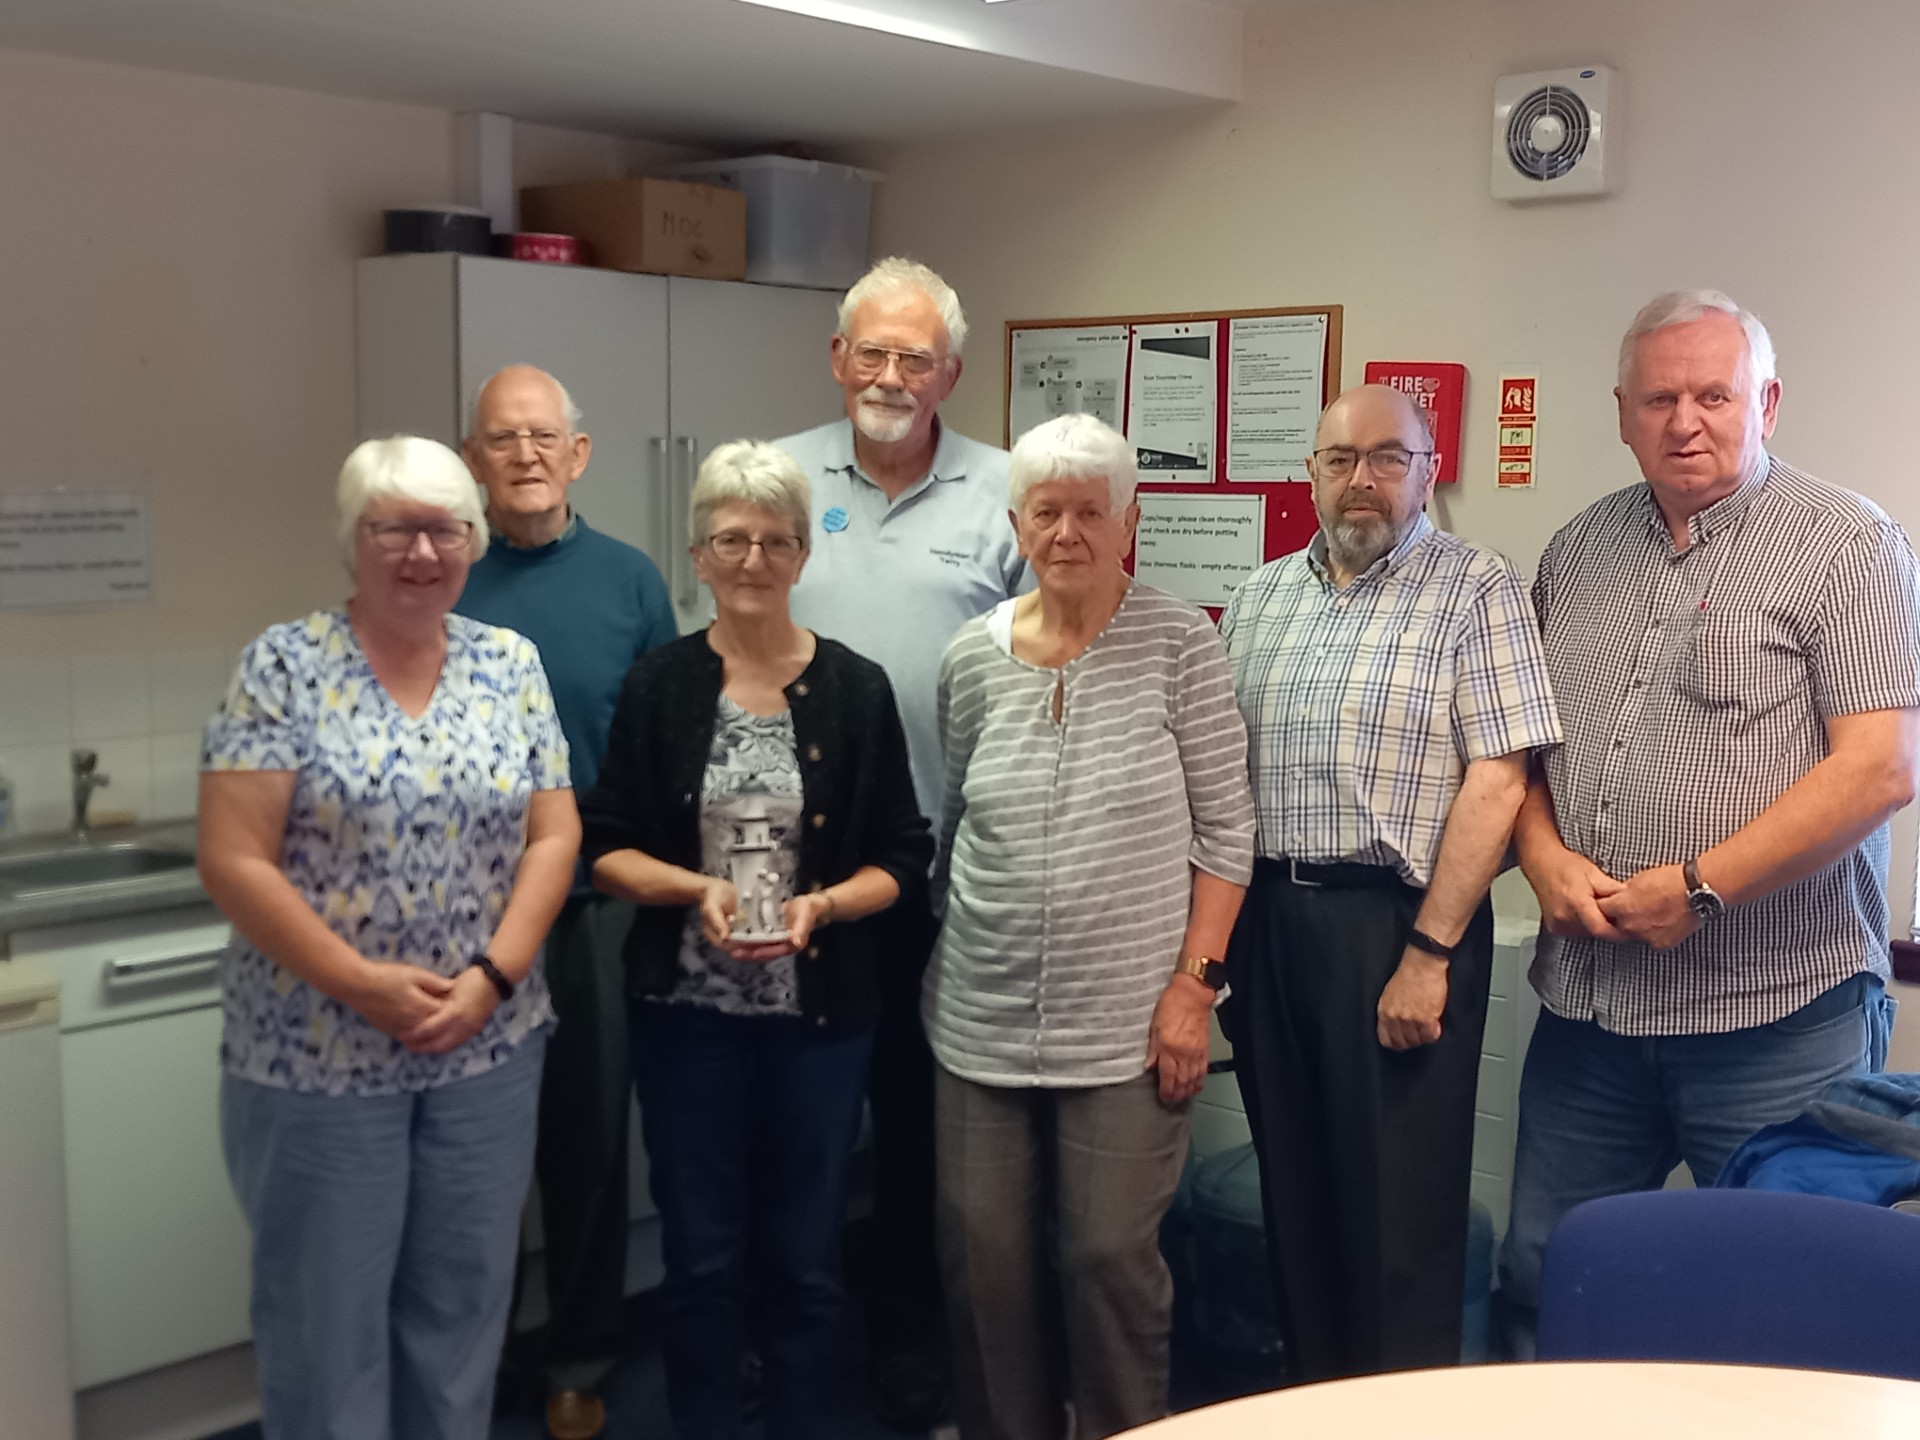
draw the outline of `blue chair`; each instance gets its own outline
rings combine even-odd
[[[1849,1200],[1805,1194],[1713,1189],[1642,1192],[1592,1201],[1574,1208],[1554,1231],[1545,1251],[1537,1353],[1542,1360],[1657,1360],[1761,1364],[1920,1379],[1920,1218]]]

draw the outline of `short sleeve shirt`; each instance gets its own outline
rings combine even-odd
[[[936,705],[940,668],[948,643],[966,622],[1032,585],[1009,518],[1008,451],[970,440],[943,425],[929,473],[892,500],[856,466],[852,422],[843,419],[776,442],[800,463],[808,478],[812,508],[812,552],[790,601],[795,622],[840,641],[883,667],[892,685],[903,723],[919,806],[938,829],[944,774]]]
[[[568,753],[536,649],[518,633],[449,615],[447,657],[424,714],[410,718],[381,687],[343,612],[322,612],[266,630],[244,653],[225,700],[206,728],[202,770],[295,772],[279,863],[290,884],[331,930],[369,959],[414,964],[452,978],[486,949],[508,902],[525,843],[532,794],[569,786]],[[539,962],[472,1040],[445,1055],[415,1055],[342,1002],[323,995],[236,934],[222,964],[224,1070],[241,1079],[294,1090],[361,1096],[417,1091],[475,1076],[502,1062],[553,1014]]]

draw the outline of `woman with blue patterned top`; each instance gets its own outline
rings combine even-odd
[[[730,1440],[740,1432],[742,1362],[753,1324],[765,1366],[766,1440],[828,1440],[844,1432],[836,1417],[842,1292],[839,1257],[849,1164],[860,1121],[882,966],[914,960],[885,950],[869,918],[924,887],[934,847],[915,798],[902,725],[883,669],[834,641],[793,624],[787,598],[809,555],[807,482],[797,463],[774,445],[738,441],[718,447],[703,464],[691,498],[692,555],[717,609],[711,627],[644,654],[627,674],[596,783],[581,803],[596,887],[640,905],[627,945],[633,1061],[664,1251],[664,1348],[670,1409],[679,1440]]]
[[[222,1130],[229,1171],[253,1235],[252,1323],[268,1440],[481,1440],[488,1428],[495,1368],[508,1319],[519,1219],[532,1167],[540,1070],[552,1013],[538,961],[542,941],[568,890],[580,841],[565,744],[537,652],[523,636],[449,613],[488,538],[473,481],[457,454],[430,440],[401,436],[359,445],[339,475],[340,536],[355,585],[346,607],[271,627],[245,650],[224,704],[207,726],[199,807],[200,877],[237,932],[223,963]]]

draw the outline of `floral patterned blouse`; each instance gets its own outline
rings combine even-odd
[[[568,752],[536,648],[516,632],[449,615],[447,656],[426,712],[409,717],[379,684],[342,611],[325,611],[268,629],[245,650],[224,703],[205,728],[203,771],[296,771],[281,853],[281,869],[332,930],[369,958],[419,964],[451,978],[486,948],[506,907],[522,853],[532,792],[569,786]],[[540,963],[472,1040],[445,1055],[415,1055],[341,1002],[322,995],[236,934],[223,961],[223,1069],[237,1078],[293,1090],[364,1096],[417,1091],[478,1075],[501,1062],[554,1016]]]

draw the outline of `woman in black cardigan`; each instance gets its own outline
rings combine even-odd
[[[681,1440],[729,1440],[739,1432],[742,1364],[751,1320],[765,1366],[765,1432],[769,1440],[835,1436],[842,1294],[839,1254],[850,1155],[858,1132],[877,997],[876,966],[905,959],[877,953],[868,918],[924,885],[933,844],[915,800],[902,727],[881,667],[792,623],[787,598],[808,557],[809,509],[805,476],[776,446],[737,441],[717,448],[702,466],[691,500],[694,565],[717,602],[711,627],[641,656],[624,682],[596,786],[581,803],[594,885],[640,906],[627,946],[633,1060],[665,1257],[663,1336],[671,1412]],[[790,896],[777,906],[736,890],[736,881]]]

